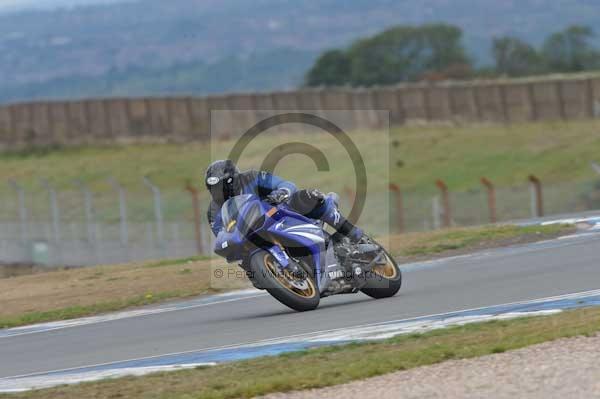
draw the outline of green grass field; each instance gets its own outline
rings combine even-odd
[[[589,182],[595,175],[589,165],[592,160],[600,161],[600,121],[594,121],[543,123],[513,125],[435,126],[415,126],[394,128],[389,135],[383,132],[350,132],[351,137],[361,151],[367,168],[370,207],[380,210],[389,207],[386,191],[388,181],[399,184],[405,193],[414,197],[413,202],[421,203],[435,193],[434,181],[439,178],[445,180],[453,193],[480,189],[479,177],[486,176],[499,187],[521,186],[524,212],[528,210],[526,180],[528,174],[535,174],[548,186],[565,183],[574,184],[581,182],[583,191],[590,190]],[[47,195],[39,183],[40,178],[48,178],[59,190],[64,219],[82,219],[81,196],[73,182],[77,178],[89,183],[96,195],[96,211],[100,218],[107,221],[115,220],[118,214],[115,196],[107,180],[111,175],[127,187],[132,219],[142,221],[150,219],[152,214],[151,195],[140,179],[147,174],[164,192],[166,218],[172,220],[191,219],[192,212],[189,197],[183,188],[187,179],[202,187],[203,172],[210,160],[227,156],[234,142],[230,140],[214,142],[212,146],[207,143],[139,145],[43,150],[0,154],[0,180],[15,179],[26,188],[33,216],[48,219]],[[291,142],[303,142],[317,146],[327,157],[332,172],[318,172],[312,160],[304,155],[288,155],[275,169],[276,173],[305,187],[316,187],[326,191],[344,192],[344,186],[354,187],[353,167],[348,156],[335,139],[320,133],[263,135],[249,146],[240,163],[241,168],[258,168],[265,157],[276,146]],[[4,183],[0,188],[0,197],[8,199],[0,210],[0,219],[15,219],[16,207],[13,199],[16,195]],[[378,211],[365,218],[381,223],[388,219]],[[569,185],[567,192],[576,190]]]
[[[478,185],[479,177],[485,175],[500,186],[521,185],[530,172],[551,183],[591,178],[594,172],[588,167],[591,160],[600,161],[600,121],[594,121],[523,124],[507,126],[487,125],[457,127],[447,126],[418,126],[393,128],[387,140],[381,132],[350,132],[351,137],[362,151],[367,165],[386,175],[388,167],[392,179],[411,192],[433,191],[433,180],[443,178],[454,190],[463,191]],[[184,144],[124,145],[120,146],[26,151],[0,154],[0,179],[14,178],[31,188],[38,185],[36,179],[43,177],[50,178],[62,187],[72,187],[72,179],[79,178],[88,182],[98,189],[107,189],[105,178],[112,175],[128,186],[140,186],[140,176],[149,175],[162,187],[168,190],[180,190],[186,179],[199,181],[211,156],[211,146],[201,143]],[[330,157],[330,164],[338,168],[345,162],[344,153],[336,148],[338,144],[323,134],[267,135],[256,140],[241,163],[241,167],[258,167],[269,149],[288,141],[300,141],[314,144]],[[306,185],[326,186],[335,183],[338,176],[311,175],[315,170],[314,165],[304,157],[290,156],[290,160],[277,169],[280,174]],[[212,154],[215,159],[226,156],[234,141],[222,141],[214,144]],[[350,165],[343,165],[342,173],[350,169]],[[390,164],[384,163],[389,156]]]

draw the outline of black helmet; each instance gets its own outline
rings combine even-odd
[[[228,199],[236,195],[237,191],[239,170],[231,160],[219,160],[210,164],[206,171],[205,180],[206,186],[214,201],[221,205],[223,203]]]

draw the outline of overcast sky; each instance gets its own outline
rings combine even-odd
[[[45,9],[59,7],[66,7],[80,5],[111,3],[117,2],[123,0],[0,0],[0,12],[18,11],[28,9]]]

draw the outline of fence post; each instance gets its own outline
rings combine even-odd
[[[507,98],[506,89],[506,84],[500,84],[497,86],[498,94],[499,92],[500,101],[502,116],[503,121],[507,124],[510,123],[510,116]]]
[[[554,83],[558,105],[559,115],[562,121],[563,120],[567,120],[566,106],[565,102],[563,85],[565,81],[559,80],[554,82]]]
[[[441,214],[440,209],[440,199],[439,195],[437,195],[432,198],[432,226],[434,230],[441,229],[440,214]]]
[[[593,81],[589,78],[584,81],[586,86],[585,91],[586,102],[585,106],[586,110],[585,115],[590,118],[595,118],[594,94]]]
[[[432,120],[432,113],[430,95],[430,89],[431,83],[427,83],[427,85],[422,87],[421,90],[420,88],[423,98],[423,106],[425,114],[425,119],[428,123]]]
[[[404,232],[404,223],[403,204],[403,200],[401,191],[399,186],[395,184],[391,183],[389,186],[389,190],[394,193],[395,198],[396,216],[397,230],[400,234]]]
[[[60,263],[62,259],[61,237],[61,233],[60,214],[58,203],[56,190],[50,183],[47,179],[41,179],[40,182],[42,186],[47,190],[49,197],[49,202],[51,214],[52,222],[52,240],[55,246],[56,250],[56,256],[53,260],[57,263]]]
[[[202,254],[203,252],[202,234],[201,229],[201,218],[198,199],[198,191],[189,180],[186,184],[186,190],[191,194],[194,216],[194,227],[196,242],[196,246],[198,254]]]
[[[83,196],[84,202],[84,210],[86,225],[86,233],[88,241],[90,245],[95,246],[95,230],[94,221],[93,200],[92,193],[84,182],[79,179],[75,179],[74,183],[80,190]]]
[[[435,183],[441,193],[442,198],[443,214],[443,228],[449,228],[451,224],[451,210],[448,187],[443,180],[439,179]]]
[[[170,224],[171,226],[171,237],[173,245],[172,246],[172,256],[176,258],[178,258],[179,257],[178,244],[180,241],[179,223],[174,222]]]
[[[18,212],[20,227],[20,236],[21,244],[25,247],[27,243],[28,235],[28,211],[26,205],[25,198],[25,194],[24,190],[20,184],[13,180],[8,181],[9,186],[13,188],[17,194],[18,204]]]
[[[531,212],[533,217],[544,217],[543,204],[542,185],[540,180],[534,175],[529,175],[528,179],[530,183],[531,191]]]
[[[538,119],[538,113],[537,102],[535,97],[535,93],[534,86],[535,83],[529,82],[527,84],[528,100],[530,108],[530,120],[535,121],[539,120]]]
[[[99,260],[99,254],[97,246],[96,226],[94,221],[93,200],[92,193],[81,179],[74,180],[74,184],[79,187],[79,188],[82,193],[84,201],[84,209],[86,228],[86,233],[88,244],[91,248],[96,263],[100,263]]]
[[[124,188],[117,182],[114,178],[110,177],[109,182],[117,192],[119,199],[119,203],[120,237],[120,242],[123,247],[127,247],[128,243],[128,230],[127,209],[126,196]]]
[[[347,200],[350,204],[349,208],[353,208],[352,207],[355,201],[355,197],[356,195],[355,191],[351,188],[347,186],[344,186],[344,193]],[[358,221],[352,220],[353,223],[355,223]]]
[[[483,176],[480,180],[482,184],[486,187],[488,200],[488,204],[490,223],[497,223],[496,204],[496,197],[495,188],[491,181],[484,177]]]
[[[474,85],[470,85],[470,92],[472,99],[472,103],[474,108],[476,121],[480,122],[483,121],[483,117],[482,106],[478,90],[476,86]]]
[[[153,184],[147,176],[144,176],[143,179],[144,184],[152,191],[154,200],[154,211],[155,215],[156,227],[157,238],[161,254],[164,256],[166,248],[164,238],[164,232],[162,208],[162,203],[160,190],[157,186]]]

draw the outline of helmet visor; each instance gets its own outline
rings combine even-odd
[[[234,183],[234,177],[227,175],[221,178],[217,177],[209,177],[206,181],[206,185],[214,201],[222,205],[226,200],[235,196]]]

